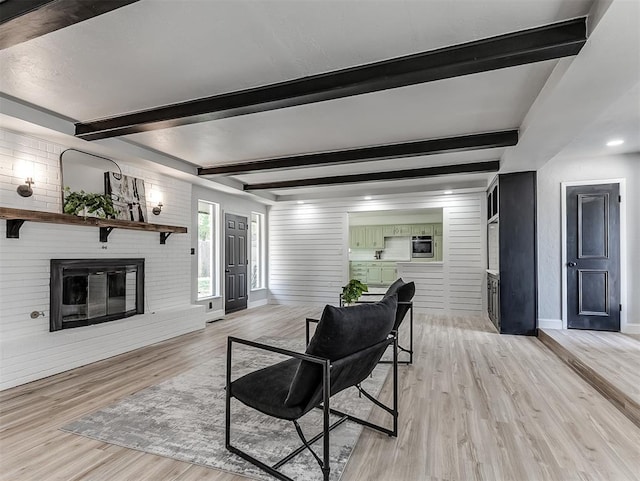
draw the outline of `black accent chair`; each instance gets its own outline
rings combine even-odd
[[[343,308],[326,305],[313,337],[308,344],[305,354],[229,336],[227,350],[225,444],[227,449],[280,480],[294,481],[278,469],[305,450],[309,450],[320,466],[325,481],[329,480],[330,468],[329,461],[330,431],[348,420],[355,422],[393,437],[397,436],[398,416],[397,341],[393,328],[397,304],[397,296],[390,296],[379,302]],[[232,398],[269,416],[292,421],[303,444],[271,466],[231,444],[231,402]],[[392,416],[394,426],[390,429],[330,408],[330,397],[350,387],[355,387],[359,393]],[[248,374],[232,381],[231,376],[233,344],[240,344],[292,357],[286,360]],[[389,407],[380,402],[362,388],[361,383],[370,375],[389,345],[394,345],[393,382],[393,405]],[[323,410],[323,428],[321,432],[307,440],[297,421],[315,407]],[[322,458],[312,450],[311,445],[322,438],[323,442]],[[330,425],[329,414],[340,416],[338,420]]]
[[[398,345],[398,350],[402,351],[408,354],[408,360],[398,361],[399,364],[405,364],[410,365],[413,361],[413,330],[414,326],[413,309],[413,304],[412,300],[415,294],[415,285],[413,281],[405,283],[402,278],[399,278],[392,283],[384,294],[364,292],[356,303],[359,304],[375,302],[375,300],[367,300],[362,298],[376,296],[380,296],[384,299],[394,295],[398,296],[398,307],[396,313],[394,325],[392,330],[399,336],[399,329],[408,311],[409,315],[409,347],[407,348]],[[310,333],[310,325],[319,321],[316,319],[306,318],[306,342],[309,343]],[[391,361],[380,361],[383,363],[388,363]],[[342,307],[342,298],[340,298],[340,304]]]

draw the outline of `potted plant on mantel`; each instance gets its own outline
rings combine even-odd
[[[117,212],[112,201],[111,196],[103,194],[91,193],[87,193],[82,190],[79,192],[71,192],[69,187],[65,187],[64,190],[65,193],[63,210],[65,214],[87,217],[110,218],[116,218]]]
[[[347,285],[343,286],[342,290],[341,297],[343,304],[347,306],[354,303],[361,295],[364,292],[368,292],[368,286],[357,279],[351,279]]]

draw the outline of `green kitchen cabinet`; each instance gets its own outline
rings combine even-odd
[[[384,285],[389,285],[393,283],[397,278],[397,269],[392,266],[387,266],[385,267],[381,267],[381,283]]]
[[[412,225],[411,228],[411,235],[414,236],[428,236],[433,235],[433,225],[431,224],[418,224],[416,225]]]
[[[367,282],[367,263],[350,262],[350,279],[357,279],[366,284]]]
[[[412,234],[412,225],[400,225],[396,227],[398,227],[400,236],[411,236]]]
[[[434,237],[434,261],[442,261],[443,259],[443,239],[442,235],[437,235],[435,236]]]
[[[350,279],[357,279],[370,286],[387,286],[393,283],[397,278],[397,271],[395,262],[373,261],[351,261],[349,264],[349,273]]]
[[[381,268],[382,267],[378,266],[373,265],[375,266],[369,266],[367,269],[367,284],[381,284],[382,282],[381,272]]]
[[[350,248],[355,249],[362,249],[366,247],[366,226],[352,226],[349,230],[349,244]]]
[[[384,226],[383,233],[384,231],[384,236],[390,237],[397,236],[412,236],[412,225],[408,224],[406,225],[390,225]]]
[[[349,247],[353,249],[384,249],[384,243],[383,226],[379,225],[380,226],[350,226]]]
[[[366,226],[365,231],[365,247],[367,248],[380,249],[384,248],[383,226]]]
[[[394,230],[395,226],[393,225],[384,225],[383,227],[382,225],[383,231],[383,236],[386,237],[392,237],[396,234],[394,234]]]

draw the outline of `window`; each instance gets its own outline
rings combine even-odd
[[[264,266],[265,262],[264,255],[264,215],[262,214],[252,212],[251,217],[251,289],[253,290],[260,289],[265,287],[265,270]]]
[[[217,239],[218,215],[218,205],[210,202],[199,200],[198,203],[198,291],[197,295],[198,299],[213,297],[218,295],[218,243]]]

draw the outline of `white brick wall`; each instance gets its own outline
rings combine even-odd
[[[190,234],[172,234],[165,245],[160,245],[158,233],[115,229],[106,244],[100,243],[98,228],[25,222],[20,231],[20,239],[6,239],[6,221],[0,219],[0,390],[92,362],[204,327],[205,317],[202,306],[191,306],[191,281]],[[49,333],[49,261],[53,258],[113,258],[119,257],[145,257],[145,314],[103,324]],[[0,129],[0,206],[54,212],[61,212],[61,192],[59,184],[59,155],[66,147]],[[148,207],[151,222],[191,227],[191,184],[118,162],[124,174],[144,179],[147,190],[153,187],[162,192],[164,205],[161,215],[156,217],[151,214],[151,203]],[[16,187],[25,181],[21,172],[23,160],[33,163],[34,195],[28,199],[17,196]],[[46,316],[30,319],[31,311],[43,311]]]
[[[2,129],[0,129],[0,206],[51,212],[61,212],[61,195],[59,165],[58,157],[64,147]],[[28,198],[20,197],[16,192],[17,185],[24,184],[26,173],[30,173],[36,183],[32,186],[35,194]]]

